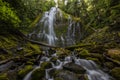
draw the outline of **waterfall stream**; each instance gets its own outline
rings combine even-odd
[[[32,39],[46,43],[48,43],[50,45],[60,46],[64,47],[65,46],[69,46],[75,44],[78,38],[79,40],[80,36],[81,35],[77,35],[80,34],[80,22],[78,22],[74,21],[70,15],[68,17],[68,14],[67,14],[63,16],[63,11],[61,10],[57,7],[50,7],[52,8],[48,11],[46,11],[42,17],[36,25],[36,26],[35,30],[31,33],[29,34],[29,38],[33,38]],[[65,16],[67,16],[67,19],[69,20],[66,20]],[[57,2],[57,0],[56,0],[56,4]],[[61,21],[64,20],[66,21]]]
[[[39,39],[41,40],[48,43],[48,44],[52,45],[56,45],[57,41],[61,42],[59,41],[59,37],[62,42],[62,45],[69,46],[75,44],[77,39],[76,40],[76,36],[79,37],[80,37],[80,26],[79,22],[76,22],[72,20],[71,16],[69,16],[68,20],[68,24],[66,25],[68,25],[66,33],[65,34],[67,35],[63,35],[63,32],[58,38],[58,34],[57,36],[55,30],[55,25],[59,25],[57,24],[56,23],[58,13],[61,19],[62,17],[62,13],[60,9],[58,8],[58,4],[57,2],[59,1],[55,0],[54,0],[56,4],[56,7],[52,7],[50,10],[45,12],[44,15],[37,25],[37,27],[40,27],[35,31],[32,32],[37,34],[37,37],[41,38]],[[47,53],[45,54],[50,56],[44,56],[46,55],[42,56],[42,57],[39,62],[40,62],[40,65],[36,67],[25,76],[23,80],[31,80],[31,76],[33,72],[37,69],[41,67],[41,63],[48,61],[51,62],[52,66],[52,68],[46,69],[45,72],[45,80],[54,80],[54,77],[52,76],[50,76],[50,70],[55,69],[59,70],[64,68],[63,67],[63,66],[68,63],[73,62],[74,62],[74,64],[82,66],[86,71],[86,74],[89,80],[112,80],[109,78],[111,78],[110,76],[98,68],[96,64],[94,64],[96,63],[90,60],[87,60],[78,58],[73,54],[69,56],[67,56],[62,60],[61,60],[57,58],[56,63],[56,64],[49,60],[54,57],[58,57],[56,53],[52,54],[54,55],[50,55]],[[67,4],[67,0],[65,0],[65,4]],[[76,33],[77,31],[79,35],[76,35]]]
[[[50,76],[50,75],[49,71],[53,69],[58,69],[59,70],[64,68],[62,67],[66,64],[74,61],[74,63],[81,66],[86,70],[86,74],[87,74],[89,80],[112,80],[110,79],[111,77],[110,76],[98,68],[97,64],[94,62],[90,60],[81,59],[76,57],[75,55],[67,56],[61,61],[62,60],[57,59],[56,62],[57,64],[54,63],[49,60],[53,57],[57,57],[56,53],[52,55],[48,55],[51,57],[43,56],[40,60],[40,65],[36,67],[30,72],[25,76],[23,80],[31,80],[31,76],[32,72],[39,68],[40,68],[41,63],[48,61],[51,62],[52,66],[52,68],[46,69],[45,72],[46,76],[45,74],[45,79],[48,80],[54,80],[53,76]]]

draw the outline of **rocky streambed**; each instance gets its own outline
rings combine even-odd
[[[12,59],[7,61],[0,65],[0,80],[118,80],[114,78],[113,79],[114,74],[118,75],[116,70],[119,70],[119,67],[114,67],[114,65],[112,62],[108,61],[106,62],[104,58],[101,54],[96,53],[89,53],[87,50],[83,49],[75,49],[74,51],[70,51],[62,48],[57,48],[59,49],[48,49],[42,50],[42,52],[41,54],[31,55],[24,55],[26,56],[12,58]],[[111,73],[113,73],[112,75],[111,77]],[[118,78],[119,80],[119,75]],[[111,69],[113,70],[110,70]]]

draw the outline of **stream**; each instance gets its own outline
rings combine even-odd
[[[58,57],[55,52],[53,55],[46,56],[42,56],[39,62],[40,62],[39,66],[37,66],[25,76],[23,80],[31,80],[31,74],[37,69],[41,67],[41,63],[46,62],[51,62],[52,66],[52,68],[46,69],[45,72],[45,80],[54,80],[54,77],[52,76],[50,76],[50,71],[53,69],[62,70],[65,65],[72,62],[73,63],[77,65],[79,65],[83,67],[86,71],[85,73],[87,76],[89,80],[111,80],[111,76],[110,76],[104,72],[100,69],[99,69],[97,65],[94,61],[90,60],[82,59],[78,58],[74,55],[74,51],[70,56],[67,56],[63,59],[62,60],[58,59],[57,58],[56,63],[55,63],[50,60],[54,57]],[[68,77],[68,80],[76,80],[73,78],[69,79]],[[75,79],[78,80],[82,80],[80,79]]]

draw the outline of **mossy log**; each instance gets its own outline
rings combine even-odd
[[[50,45],[45,43],[36,41],[29,39],[27,39],[29,38],[20,31],[16,29],[14,33],[17,35],[19,35],[21,37],[25,40],[34,44],[36,44],[47,47],[55,48],[59,48],[60,47]]]
[[[106,55],[104,54],[106,53],[103,53],[103,57],[108,60],[120,66],[120,62],[115,60],[111,58]]]

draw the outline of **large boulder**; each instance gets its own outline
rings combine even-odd
[[[75,73],[82,74],[84,74],[86,71],[83,67],[72,62],[68,63],[63,66],[63,69],[71,71]]]
[[[41,68],[46,69],[52,68],[52,66],[51,62],[44,62],[41,64]]]
[[[34,72],[33,72],[31,76],[31,80],[43,80],[45,76],[45,69],[41,68],[36,69]]]
[[[64,70],[59,71],[57,74],[56,72],[55,80],[78,80],[78,78],[76,74],[72,72]]]

